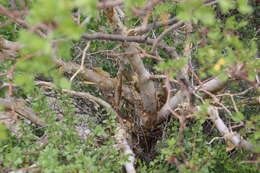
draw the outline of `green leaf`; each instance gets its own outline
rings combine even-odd
[[[0,141],[3,140],[7,139],[7,135],[5,126],[4,125],[0,123]]]
[[[60,24],[58,28],[56,28],[58,29],[56,30],[60,32],[66,36],[71,39],[75,39],[75,40],[79,39],[83,31],[83,27],[82,29],[79,25],[78,27],[69,16],[69,14],[66,18],[66,16],[61,16],[63,17],[59,18],[59,24]]]
[[[18,86],[19,86],[24,89],[24,91],[28,93],[32,91],[35,85],[34,84],[34,80],[33,82],[34,77],[33,74],[29,73],[23,73],[21,74],[15,74],[14,79],[14,84]]]
[[[193,17],[200,20],[202,22],[207,25],[211,25],[215,23],[215,16],[211,8],[207,7],[202,7],[197,10],[195,12]]]
[[[70,89],[71,88],[71,84],[69,80],[63,77],[63,78],[58,79],[58,81],[57,85],[60,87],[64,89]]]
[[[235,2],[232,0],[219,0],[219,4],[223,13],[227,13],[229,10],[234,8],[235,6]]]
[[[132,7],[130,8],[135,7],[143,7],[147,2],[147,0],[125,0],[124,3],[127,7]]]
[[[235,121],[239,122],[243,120],[244,120],[244,115],[240,112],[236,112],[231,118]]]
[[[220,39],[221,39],[222,36],[220,30],[218,29],[213,29],[209,30],[209,31],[207,35],[209,38],[210,39],[216,41]]]
[[[60,56],[63,60],[67,61],[71,60],[71,48],[73,44],[72,41],[63,41],[58,43],[58,47],[57,54],[59,58]]]
[[[47,39],[42,38],[35,34],[25,30],[21,30],[19,34],[19,38],[18,42],[25,46],[26,47],[22,48],[22,52],[25,54],[34,54],[39,53],[46,54],[50,54],[51,50],[51,45],[48,41]]]
[[[248,5],[248,0],[237,0],[238,6],[238,10],[243,14],[247,14],[252,12],[253,11],[252,7]]]
[[[159,15],[165,13],[172,13],[176,7],[176,4],[172,2],[166,2],[161,4],[160,4],[156,6],[153,12],[155,15]]]
[[[82,8],[83,8],[83,12],[85,10],[86,13],[90,15],[95,16],[97,15],[97,7],[98,1],[96,0],[76,0],[75,3],[76,6]]]

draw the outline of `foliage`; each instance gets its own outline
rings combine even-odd
[[[179,56],[174,58],[158,45],[151,45],[157,49],[153,53],[147,40],[155,39],[171,26],[156,27],[154,23],[142,36],[146,37],[142,46],[136,46],[137,52],[128,52],[124,49],[128,46],[127,39],[121,43],[114,40],[96,39],[90,41],[90,46],[84,61],[84,69],[90,69],[103,78],[99,81],[87,81],[85,75],[78,74],[73,82],[71,76],[78,72],[67,72],[62,66],[55,64],[56,60],[81,64],[85,46],[89,43],[83,38],[85,34],[92,34],[105,33],[119,35],[123,33],[125,37],[139,37],[138,33],[122,32],[119,25],[115,25],[114,12],[111,8],[105,8],[101,6],[113,1],[83,0],[41,0],[16,2],[15,9],[10,5],[8,0],[3,0],[0,4],[4,8],[20,11],[28,11],[25,16],[18,14],[13,18],[6,14],[0,17],[0,23],[12,21],[0,29],[0,37],[17,43],[23,47],[13,55],[5,54],[0,42],[0,62],[0,97],[16,97],[28,100],[31,107],[48,126],[39,127],[23,119],[17,122],[19,138],[11,132],[0,122],[0,171],[7,172],[36,165],[35,169],[44,172],[123,172],[123,166],[128,158],[117,147],[116,137],[118,124],[124,124],[134,140],[128,139],[137,156],[136,167],[137,172],[196,172],[200,173],[215,172],[259,172],[259,160],[256,154],[235,147],[224,134],[220,134],[216,127],[210,121],[207,111],[211,104],[220,107],[220,116],[229,127],[237,125],[235,131],[253,144],[258,145],[260,140],[259,123],[259,101],[255,104],[250,104],[254,98],[259,99],[259,69],[260,65],[259,56],[259,28],[257,21],[259,6],[254,6],[258,2],[251,0],[220,0],[213,4],[207,5],[204,0],[158,1],[126,0],[120,4],[125,14],[118,17],[129,30],[138,26],[152,23],[156,21],[164,24],[174,17],[179,21],[183,21],[184,26],[170,32],[163,37],[161,42],[174,49]],[[136,110],[143,108],[143,104],[139,104],[142,98],[136,96],[136,92],[142,96],[141,88],[146,82],[140,84],[140,77],[133,64],[129,65],[130,56],[141,54],[145,68],[155,74],[164,75],[155,86],[157,107],[162,107],[168,99],[166,84],[163,80],[168,79],[174,95],[180,91],[193,89],[188,107],[183,104],[177,106],[171,118],[150,129],[141,123],[136,123],[148,112]],[[77,114],[76,99],[61,92],[67,89],[72,89],[76,91],[88,92],[105,100],[120,114],[120,118],[106,109],[99,107],[97,112],[88,112],[88,115],[82,117]],[[59,91],[54,95],[60,102],[62,113],[62,120],[58,118],[59,114],[52,109],[46,95],[46,90],[36,84],[39,79],[51,82],[55,85],[51,90]],[[218,93],[213,93],[200,90],[203,81],[217,76],[230,82]],[[134,98],[132,103],[125,98],[127,94],[119,96],[120,101],[117,105],[116,94],[120,83],[129,89]],[[190,68],[188,88],[179,77],[187,64]],[[85,139],[81,137],[75,127],[83,123],[87,131]],[[111,91],[101,84],[105,79],[116,85],[116,89]],[[182,128],[182,123],[176,114],[191,117]],[[1,87],[1,82],[12,84],[13,87]],[[187,43],[191,45],[190,52],[185,56]],[[185,109],[196,108],[201,107],[200,111],[194,112]],[[0,113],[13,111],[0,107]],[[193,27],[190,32],[185,26],[189,24]],[[120,71],[119,64],[123,64],[125,71]],[[160,135],[153,132],[160,128]],[[23,26],[19,20],[23,20],[27,26]],[[95,108],[96,102],[90,106]],[[246,162],[258,161],[254,164]],[[196,97],[196,101],[191,100]]]

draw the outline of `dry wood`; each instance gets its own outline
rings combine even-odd
[[[9,110],[12,111],[16,112],[21,117],[31,121],[33,123],[37,125],[42,127],[46,127],[47,126],[39,117],[30,107],[26,106],[26,101],[22,99],[10,98],[0,98],[0,105]]]

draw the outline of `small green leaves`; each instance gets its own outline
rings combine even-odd
[[[7,134],[5,126],[1,123],[0,124],[0,141],[3,140],[7,139]]]
[[[239,122],[243,120],[244,120],[244,115],[240,112],[235,112],[237,113],[233,114],[231,118],[235,121]]]
[[[66,61],[67,61],[71,60],[72,56],[71,58],[71,48],[73,43],[71,42],[73,41],[60,41],[62,42],[58,42],[57,45],[58,47],[57,52],[57,56],[61,58]]]
[[[219,28],[213,28],[215,29],[211,29],[208,33],[207,35],[209,39],[216,41],[220,40],[222,36],[222,35]]]
[[[33,33],[29,32],[25,30],[21,30],[19,34],[19,42],[20,44],[26,46],[22,49],[22,53],[27,54],[37,54],[35,53],[44,54],[49,54],[51,51],[51,44],[47,41],[49,40],[44,39]]]
[[[24,89],[25,92],[28,93],[32,92],[32,91],[34,87],[35,86],[33,81],[34,77],[32,74],[28,73],[22,73],[20,74],[16,74],[14,77],[14,84]]]
[[[159,15],[167,13],[172,13],[176,7],[176,4],[172,2],[164,2],[166,3],[162,3],[155,7],[154,11],[153,12],[154,14],[159,16]]]
[[[141,7],[145,5],[147,1],[145,0],[125,0],[124,2],[126,6],[131,8],[132,7]]]
[[[253,11],[251,6],[248,5],[248,0],[237,0],[238,6],[238,10],[243,14],[251,13]]]
[[[227,13],[229,10],[234,8],[235,6],[235,1],[233,0],[219,0],[219,4],[223,13]]]
[[[69,15],[66,17],[63,16],[59,18],[59,27],[58,27],[56,32],[59,32],[64,35],[68,38],[71,39],[75,39],[75,40],[79,39],[83,31],[83,28],[82,28],[74,23],[74,22],[69,16]]]
[[[97,2],[98,4],[97,0],[76,0],[75,3],[76,6],[83,9],[82,10],[82,11],[87,13],[89,15],[96,16],[97,14]]]
[[[194,12],[194,14],[193,19],[196,20],[194,21],[199,20],[206,25],[213,25],[215,22],[215,15],[213,11],[210,7],[208,7],[204,6],[200,8]]]
[[[177,74],[182,67],[186,64],[188,59],[184,57],[183,57],[179,60],[169,60],[165,62],[160,63],[156,68],[159,72],[160,71],[169,72],[171,76],[173,76],[177,75]]]
[[[203,1],[201,0],[196,0],[188,1],[190,0],[186,1],[185,1],[179,4],[179,7],[177,13],[178,18],[184,21],[192,21],[196,23],[198,23],[198,21],[201,21],[203,24],[208,25],[213,25],[215,21],[215,15],[213,9],[209,6],[207,6],[203,5]]]
[[[179,7],[177,11],[177,15],[179,19],[186,21],[187,21],[191,20],[193,16],[193,12],[200,8],[201,7],[203,3],[202,0],[189,0],[182,2],[177,6]]]
[[[56,82],[54,83],[56,83],[58,87],[60,87],[64,89],[70,89],[71,88],[71,84],[68,79],[67,79],[63,77],[62,78],[58,78]]]

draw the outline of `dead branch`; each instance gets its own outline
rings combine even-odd
[[[8,98],[0,98],[0,105],[7,109],[11,111],[14,111],[21,117],[31,121],[33,123],[37,125],[42,127],[46,127],[47,126],[38,116],[30,107],[26,106],[26,101],[22,99]]]
[[[125,139],[127,132],[126,134],[126,130],[120,125],[119,125],[116,130],[117,133],[116,133],[115,137],[117,141],[119,150],[122,150],[125,155],[128,155],[128,161],[124,163],[125,168],[127,173],[134,173],[136,172],[134,166],[135,159],[135,155],[127,142],[126,137]]]
[[[221,134],[222,134],[224,138],[231,141],[236,147],[240,147],[247,150],[252,151],[253,151],[257,148],[251,144],[240,136],[240,135],[235,132],[233,132],[230,130],[228,128],[225,124],[223,120],[220,117],[217,108],[213,106],[209,106],[208,108],[208,112],[210,120],[216,125],[216,127]],[[200,109],[199,107],[198,109]]]

